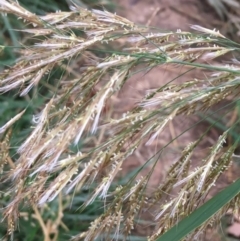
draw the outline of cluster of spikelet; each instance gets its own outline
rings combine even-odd
[[[13,14],[26,22],[25,33],[33,37],[36,42],[29,46],[23,47],[16,64],[0,73],[0,94],[17,89],[19,96],[25,96],[36,86],[40,84],[42,78],[64,62],[69,62],[79,56],[89,55],[92,50],[101,50],[107,46],[118,46],[120,42],[125,44],[122,50],[105,52],[105,58],[95,56],[89,59],[86,66],[81,66],[78,77],[61,81],[40,113],[33,116],[33,130],[17,149],[18,158],[13,160],[9,155],[9,137],[12,125],[24,115],[24,109],[0,128],[1,139],[0,146],[0,168],[9,163],[11,167],[4,177],[12,183],[9,193],[11,200],[4,210],[4,220],[8,220],[9,234],[14,232],[19,214],[19,208],[22,204],[36,207],[52,201],[62,192],[69,193],[79,190],[87,184],[96,182],[95,189],[84,206],[91,204],[96,198],[103,199],[103,204],[108,200],[112,201],[106,205],[104,213],[91,224],[87,232],[80,234],[72,239],[93,240],[104,235],[104,240],[118,239],[119,235],[128,236],[134,228],[135,220],[139,214],[154,206],[154,227],[148,241],[156,239],[203,203],[211,188],[219,177],[230,166],[237,142],[222,153],[222,148],[229,130],[222,134],[196,170],[191,169],[191,157],[202,138],[190,144],[183,150],[182,154],[169,171],[166,179],[150,194],[145,192],[151,173],[136,180],[129,181],[126,185],[111,189],[111,185],[121,170],[123,162],[142,144],[149,145],[160,136],[165,127],[178,115],[187,115],[206,110],[228,97],[236,98],[239,93],[240,62],[235,59],[231,60],[231,65],[207,64],[215,58],[235,50],[237,45],[229,41],[217,31],[204,28],[196,25],[191,27],[201,33],[184,32],[180,30],[165,32],[138,26],[126,19],[106,11],[82,9],[73,5],[70,12],[62,12],[50,13],[45,16],[38,16],[28,11],[13,1],[0,0],[0,13],[5,14]],[[104,114],[104,108],[113,96],[117,94],[139,66],[144,66],[149,69],[159,66],[183,66],[206,69],[206,79],[189,79],[183,83],[167,84],[151,91],[131,109],[121,117],[115,119]],[[98,146],[92,146],[88,137],[90,133],[98,135],[102,128],[107,126],[104,136]],[[77,145],[81,141],[89,150],[75,153],[68,151],[71,144]],[[188,240],[192,240],[203,232],[208,222],[189,235]],[[176,189],[179,193],[170,199],[168,194]],[[82,36],[78,36],[74,30],[80,30]],[[231,207],[230,203],[221,213]]]

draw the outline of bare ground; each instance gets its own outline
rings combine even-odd
[[[219,26],[219,22],[215,14],[211,8],[202,1],[196,0],[123,0],[115,2],[120,6],[116,13],[138,24],[155,26],[163,30],[189,30],[192,24],[197,24],[209,28]],[[189,143],[196,140],[208,127],[208,123],[204,122],[197,126],[182,134],[186,130],[192,126],[198,118],[191,116],[187,119],[180,116],[171,123],[161,135],[157,141],[150,146],[141,146],[132,157],[127,160],[124,165],[124,170],[129,171],[143,164],[156,153],[159,149],[163,149],[162,153],[152,175],[149,184],[150,189],[159,185],[164,177],[169,167],[180,155],[184,147]],[[123,90],[117,104],[118,108],[118,112],[124,112],[128,110],[140,100],[147,90],[155,88],[167,83],[187,70],[185,69],[175,69],[157,67],[149,72],[138,74],[131,78],[127,85]],[[219,132],[213,129],[209,134],[208,138],[203,142],[199,148],[198,153],[193,156],[193,165],[203,158],[209,148],[214,142],[218,138]],[[233,163],[233,167],[220,179],[218,184],[211,196],[220,190],[239,175],[239,168]],[[217,230],[209,230],[206,241],[210,240],[214,241],[221,240]],[[196,72],[191,72],[186,76],[176,79],[177,82],[193,78],[202,73]],[[181,136],[174,141],[168,146],[164,146],[179,135]],[[137,232],[141,233],[141,229]],[[149,172],[149,169],[144,172]]]
[[[198,24],[208,28],[210,22],[213,22],[213,14],[208,13],[211,9],[203,5],[199,0],[190,0],[186,1],[182,0],[123,0],[116,3],[120,5],[119,11],[116,13],[138,24],[155,26],[161,29],[172,30],[180,29],[185,30],[189,30],[191,24]],[[201,128],[197,127],[192,127],[189,131],[185,131],[189,128],[197,121],[196,117],[191,116],[188,118],[179,116],[170,124],[157,141],[150,146],[142,146],[132,158],[125,163],[125,169],[131,169],[144,163],[155,154],[158,150],[164,148],[151,179],[150,184],[153,187],[159,184],[169,167],[181,153],[184,147],[189,143],[196,140],[208,126],[201,123]],[[168,67],[157,67],[146,73],[142,72],[132,77],[121,93],[118,104],[118,108],[119,112],[124,112],[128,110],[134,105],[145,95],[147,90],[153,89],[163,85],[185,72],[186,68],[181,68],[177,69]],[[177,78],[176,82],[181,82],[198,77],[202,74],[198,71],[193,71],[182,77]],[[216,133],[209,138],[208,143],[204,142],[200,148],[205,149],[209,147],[217,137]],[[173,143],[166,147],[165,146],[177,136],[180,136]],[[200,155],[205,152],[200,151],[197,159],[200,159]]]

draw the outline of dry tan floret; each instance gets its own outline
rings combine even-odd
[[[96,183],[95,188],[83,206],[88,206],[97,198],[103,201],[103,205],[109,202],[101,216],[91,223],[89,230],[72,239],[91,241],[104,235],[105,240],[118,240],[119,235],[126,237],[131,233],[135,226],[136,219],[141,213],[154,207],[153,219],[155,227],[148,240],[154,240],[201,205],[219,177],[230,165],[237,143],[223,151],[223,145],[231,128],[223,133],[215,143],[209,152],[195,168],[191,168],[192,157],[206,133],[188,145],[170,169],[165,180],[149,194],[148,190],[148,182],[153,170],[135,182],[136,176],[125,185],[112,189],[112,184],[121,172],[123,164],[142,146],[146,147],[153,145],[174,119],[207,110],[221,101],[230,98],[234,99],[239,93],[239,60],[232,60],[231,65],[214,64],[213,59],[235,50],[232,45],[227,46],[225,37],[217,31],[194,25],[192,28],[205,34],[178,31],[158,32],[146,27],[140,27],[124,18],[106,11],[94,10],[90,11],[73,5],[70,12],[51,13],[44,16],[37,16],[24,9],[17,2],[0,0],[0,12],[13,14],[36,27],[23,30],[32,37],[41,36],[35,43],[19,51],[21,56],[16,64],[0,73],[0,94],[17,89],[19,97],[27,96],[32,89],[41,85],[41,80],[58,66],[69,68],[65,63],[82,56],[90,61],[81,65],[77,74],[73,70],[70,75],[59,80],[58,86],[53,86],[51,95],[40,112],[32,117],[32,133],[20,145],[17,151],[18,157],[12,161],[9,155],[10,143],[9,139],[11,127],[24,115],[23,110],[0,128],[0,135],[4,135],[0,142],[0,172],[8,162],[11,167],[6,178],[13,185],[9,191],[11,200],[4,209],[3,217],[8,221],[9,234],[13,234],[17,226],[19,207],[23,204],[29,205],[37,212],[37,208],[51,202],[61,193],[71,194],[89,184]],[[195,78],[179,83],[170,83],[153,90],[146,90],[146,95],[131,109],[122,115],[107,115],[109,103],[119,94],[131,76],[143,66],[148,70],[158,66],[176,68],[183,65],[201,69],[207,69],[205,78]],[[207,222],[185,240],[192,240],[202,234]],[[84,148],[76,153],[71,152],[70,145],[77,146],[80,141]],[[160,151],[150,160],[146,160],[145,166],[152,162],[155,167]],[[232,202],[221,210],[217,216],[236,204]],[[96,144],[91,140],[92,134],[101,140]],[[90,52],[95,50],[101,51],[101,57]],[[77,35],[73,30],[81,30],[81,36]],[[110,47],[116,47],[116,51],[109,51]]]

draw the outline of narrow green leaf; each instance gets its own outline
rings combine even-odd
[[[157,241],[179,241],[185,237],[188,234],[194,230],[208,220],[224,206],[232,200],[240,191],[240,179],[239,179],[227,187],[204,204],[192,213],[187,217],[181,221],[176,225],[169,230],[167,232],[157,239]]]

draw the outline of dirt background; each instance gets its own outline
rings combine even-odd
[[[193,0],[123,0],[115,2],[119,6],[116,13],[140,25],[148,25],[157,27],[161,30],[190,30],[190,26],[194,24],[213,29],[221,27],[221,22],[215,12],[205,1]],[[125,112],[145,95],[147,90],[158,87],[168,82],[182,73],[187,69],[164,68],[160,67],[154,69],[147,73],[140,73],[131,78],[127,85],[122,92],[118,102],[118,106],[119,112]],[[141,146],[136,152],[124,165],[125,170],[130,171],[143,164],[156,153],[156,151],[164,147],[170,141],[187,129],[196,122],[197,116],[190,116],[189,119],[178,117],[168,126],[157,141],[150,146]],[[155,168],[149,183],[150,190],[160,184],[162,179],[164,178],[169,167],[180,155],[184,147],[191,142],[196,140],[208,127],[208,122],[202,122],[200,125],[188,131],[166,148],[165,148]],[[230,232],[225,224],[217,230],[209,230],[205,241],[236,240],[236,236],[240,235],[240,224],[235,222],[234,226],[229,224]],[[220,133],[218,130],[212,129],[209,134],[207,139],[202,142],[198,150],[198,153],[193,156],[193,163],[197,162],[203,158],[210,147],[218,137]],[[215,189],[210,195],[211,196],[220,190],[228,184],[240,174],[239,168],[234,164],[223,177],[221,177]],[[186,78],[195,78],[202,74],[195,71],[189,73],[187,77],[179,78],[176,81],[180,82],[186,80]],[[235,236],[233,239],[226,237],[226,231]],[[146,230],[137,232],[146,234]]]

